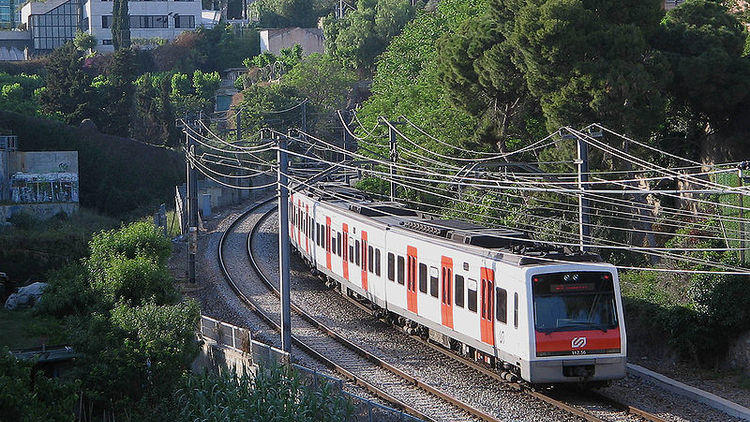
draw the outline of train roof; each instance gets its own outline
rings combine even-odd
[[[315,191],[303,190],[308,195],[327,204],[359,214],[387,225],[460,244],[468,245],[500,253],[500,259],[519,265],[559,264],[563,262],[581,262],[598,263],[603,262],[598,254],[578,252],[534,241],[529,233],[516,230],[491,228],[472,222],[455,219],[443,219],[428,213],[408,209],[404,204],[398,202],[382,201],[365,192],[344,184],[325,183],[323,188]]]

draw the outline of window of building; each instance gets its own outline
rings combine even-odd
[[[497,287],[496,290],[496,320],[503,323],[507,323],[507,290]]]
[[[111,45],[113,44],[113,40],[111,39],[102,39],[101,41],[102,45]]]
[[[460,275],[455,275],[455,293],[454,297],[456,306],[464,307],[464,277]]]
[[[473,279],[469,278],[467,284],[467,306],[469,310],[473,312],[477,312],[477,281]]]
[[[168,28],[168,15],[130,15],[130,27],[134,29],[141,28]],[[294,215],[293,216],[293,220],[295,220]]]
[[[426,264],[420,262],[419,267],[419,291],[423,293],[427,293],[427,268]]]
[[[430,295],[436,298],[438,297],[439,279],[439,270],[435,267],[430,267]]]
[[[177,15],[174,17],[175,23],[175,28],[195,28],[195,17],[191,15]]]
[[[61,46],[67,42],[74,39],[76,31],[82,29],[83,13],[83,5],[80,0],[70,0],[54,8],[45,14],[37,15],[31,15],[29,18],[29,27],[32,36],[34,49],[39,50],[52,50]]]
[[[110,15],[103,15],[101,16],[102,22],[102,28],[111,28],[112,22],[113,17]]]
[[[397,280],[399,284],[404,285],[405,281],[404,279],[405,267],[405,260],[403,256],[398,256],[397,261],[398,266],[397,270],[397,274],[398,276]]]

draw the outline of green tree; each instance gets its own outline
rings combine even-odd
[[[689,145],[687,153],[701,152],[699,157],[708,161],[725,160],[732,150],[748,150],[743,139],[748,127],[750,95],[750,58],[743,54],[748,36],[747,31],[739,20],[719,2],[703,0],[691,0],[668,12],[653,43],[668,59],[671,78],[667,84],[672,99],[672,121]],[[685,132],[684,127],[692,128]]]
[[[309,28],[316,27],[318,18],[330,10],[330,2],[318,2],[311,0],[259,0],[251,6],[259,17],[259,26],[264,27],[280,28],[287,27],[296,27]]]
[[[600,122],[616,130],[646,138],[663,120],[664,99],[663,88],[666,65],[646,41],[656,32],[663,13],[659,0],[629,0],[625,3],[611,0],[550,0],[535,2],[522,2],[497,0],[491,5],[496,16],[511,16],[513,24],[507,35],[519,52],[526,80],[531,93],[538,98],[550,129],[568,125],[577,126],[594,122]]]
[[[512,44],[505,36],[502,31],[503,22],[494,14],[488,14],[466,21],[457,32],[441,40],[440,46],[439,65],[440,80],[460,106],[477,119],[479,126],[476,131],[477,140],[505,152],[508,150],[506,143],[506,138],[524,133],[526,119],[534,103],[527,88],[523,72],[513,61],[516,51]]]
[[[107,69],[107,89],[101,97],[105,102],[102,107],[103,115],[99,125],[103,132],[123,136],[129,136],[132,117],[134,112],[135,89],[134,82],[137,75],[137,70],[134,51],[128,48],[121,48],[114,53],[110,64]]]
[[[309,99],[312,104],[320,108],[323,112],[330,113],[342,108],[346,105],[347,97],[357,79],[355,73],[343,67],[340,62],[329,56],[315,53],[307,57],[289,71],[282,79],[282,84],[292,87],[300,94]]]
[[[77,31],[74,38],[73,42],[76,47],[80,50],[85,51],[95,48],[97,44],[97,40],[94,36],[86,32],[81,31]]]
[[[112,37],[112,42],[115,50],[125,49],[129,49],[131,45],[130,28],[130,19],[128,7],[128,0],[113,0],[113,9],[111,29]]]
[[[347,66],[358,71],[365,75],[371,72],[375,62],[375,58],[384,51],[393,37],[399,34],[405,25],[414,17],[415,9],[409,0],[358,0],[356,10],[347,13],[343,19],[330,15],[324,19],[323,24],[327,52],[338,59]]]
[[[93,291],[97,293],[98,297],[111,304],[122,302],[134,306],[140,305],[150,301],[158,304],[173,303],[177,293],[174,287],[174,281],[167,270],[147,257],[130,258],[115,258],[108,262],[103,271],[91,273],[91,282]]]
[[[83,60],[82,52],[77,49],[71,41],[52,52],[45,67],[46,71],[45,83],[46,88],[40,96],[42,112],[52,115],[60,113],[67,124],[78,124],[83,119],[91,115],[93,91],[91,84],[93,77],[82,68]]]

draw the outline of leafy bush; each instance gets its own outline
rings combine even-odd
[[[0,414],[3,420],[29,422],[42,420],[47,421],[74,421],[73,409],[77,399],[75,392],[77,388],[77,384],[67,384],[55,379],[49,379],[42,375],[35,373],[32,362],[19,361],[9,353],[8,349],[3,347],[0,351]]]
[[[114,258],[131,259],[138,257],[144,257],[151,260],[160,266],[165,265],[171,253],[171,241],[167,239],[149,222],[135,222],[117,230],[103,231],[93,236],[90,242],[90,257],[88,262],[93,271],[100,271],[108,265]]]
[[[134,306],[150,301],[160,304],[175,302],[177,295],[171,274],[163,267],[144,257],[138,257],[131,259],[115,258],[108,262],[101,273],[91,274],[93,290],[109,303],[124,302]]]
[[[627,316],[638,321],[645,328],[642,332],[651,333],[651,338],[644,341],[666,341],[679,356],[696,364],[709,366],[720,361],[737,335],[750,329],[750,292],[748,292],[746,280],[741,276],[714,274],[696,274],[692,276],[667,280],[665,275],[646,271],[623,273],[621,279]]]
[[[174,420],[184,422],[199,420],[203,421],[248,420],[323,421],[347,421],[353,416],[353,406],[343,397],[338,395],[331,385],[323,383],[318,390],[305,385],[295,371],[282,367],[268,369],[262,368],[254,379],[246,375],[240,376],[231,376],[226,374],[215,376],[207,374],[199,375],[192,374],[185,376],[175,394],[175,403]]]
[[[73,264],[51,272],[46,276],[48,285],[41,300],[34,308],[35,312],[60,317],[71,315],[81,315],[89,312],[96,302],[96,298],[91,290],[88,278],[89,273],[85,267],[79,264]]]
[[[51,270],[55,270],[84,258],[88,251],[88,243],[93,232],[115,226],[115,221],[83,209],[69,217],[62,219],[55,218],[44,221],[37,220],[27,214],[14,214],[10,221],[15,225],[0,228],[0,242],[3,246],[0,250],[0,267],[11,279],[26,280],[32,277],[39,277]]]

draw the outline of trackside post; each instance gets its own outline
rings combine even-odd
[[[282,350],[291,354],[291,330],[289,273],[290,257],[289,231],[288,210],[288,158],[286,150],[287,146],[287,138],[284,136],[276,136],[277,142],[278,174],[277,172],[278,198],[279,232],[279,283],[281,307],[281,330]]]

